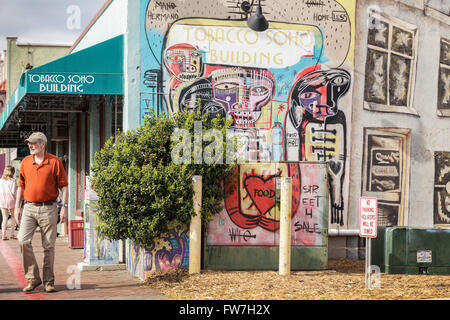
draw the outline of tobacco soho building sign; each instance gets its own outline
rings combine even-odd
[[[60,93],[67,94],[82,94],[86,92],[86,87],[94,85],[95,81],[95,76],[87,74],[41,74],[37,73],[35,74],[28,74],[27,81],[29,86],[31,86],[30,91],[38,93],[51,93],[56,94]]]

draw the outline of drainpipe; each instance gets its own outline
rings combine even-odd
[[[331,237],[350,236],[359,236],[359,229],[329,229],[328,232],[328,236]]]

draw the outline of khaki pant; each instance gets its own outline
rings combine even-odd
[[[33,236],[37,227],[40,227],[42,246],[44,250],[43,273],[43,279],[44,283],[49,282],[54,283],[54,271],[53,271],[55,251],[55,245],[57,234],[57,221],[58,215],[56,201],[55,204],[47,206],[35,206],[31,204],[25,204],[22,215],[18,237],[23,257],[23,266],[26,280],[40,280],[39,270],[33,250],[32,243]]]

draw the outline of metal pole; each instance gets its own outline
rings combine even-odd
[[[371,276],[371,239],[372,238],[368,237],[366,239],[366,261],[365,272],[366,284],[366,288],[372,289],[372,284],[371,286],[372,281]]]
[[[368,260],[368,238],[365,238],[365,271],[365,287],[368,288],[368,267],[369,269]]]
[[[194,191],[193,200],[195,215],[191,218],[189,235],[189,274],[200,273],[201,255],[201,213],[200,213],[202,201],[202,176],[193,176],[193,187]]]
[[[291,212],[292,190],[292,180],[290,177],[281,178],[281,184],[280,207],[280,229],[279,252],[279,275],[289,275],[291,267]]]
[[[117,131],[117,94],[115,97],[115,108],[114,115],[115,113],[114,122],[115,122],[114,125],[114,137],[116,137]]]

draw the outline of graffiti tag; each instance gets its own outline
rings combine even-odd
[[[251,239],[256,239],[256,235],[251,233],[249,230],[247,230],[242,233],[242,230],[237,228],[231,228],[233,229],[229,229],[229,234],[231,241],[238,241],[241,239],[242,239],[246,242]]]

